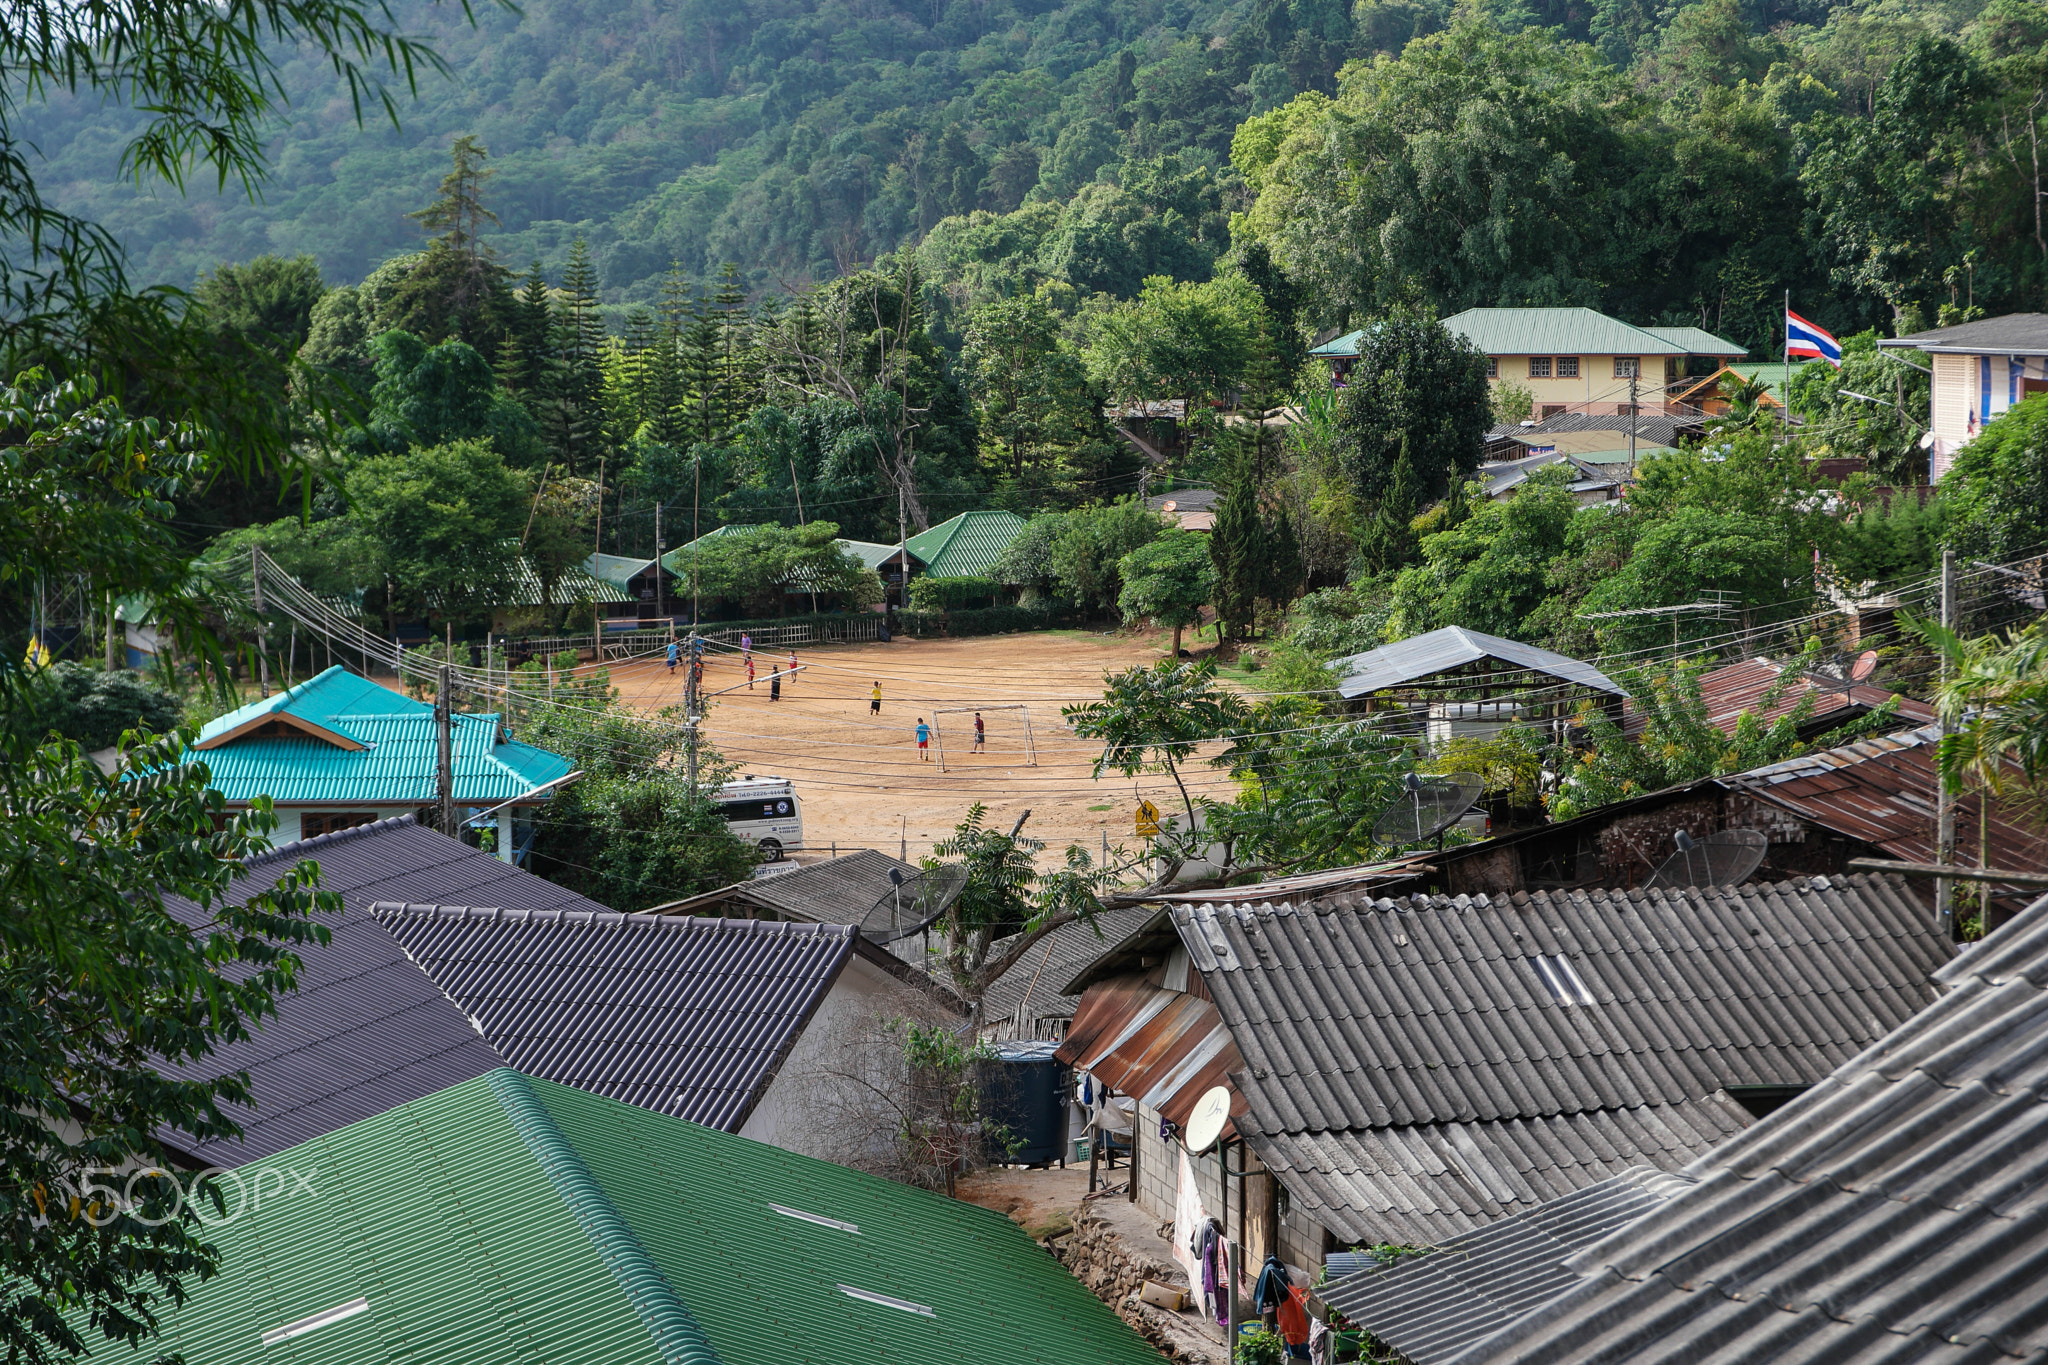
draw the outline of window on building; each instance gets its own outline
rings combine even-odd
[[[322,835],[373,823],[378,817],[372,812],[310,812],[302,815],[300,825],[302,838],[308,839]]]
[[[1486,364],[1486,378],[1493,379],[1499,377],[1499,361],[1497,357],[1488,357]]]
[[[1539,410],[1541,419],[1546,421],[1552,418],[1565,414],[1568,410],[1568,406],[1563,404],[1543,404]]]
[[[1547,357],[1530,357],[1528,363],[1528,374],[1531,379],[1548,379],[1551,375],[1551,359]]]
[[[1578,378],[1580,374],[1579,363],[1579,356],[1556,357],[1555,366],[1556,377],[1562,379]]]
[[[1616,356],[1613,363],[1613,377],[1618,378],[1633,378],[1639,375],[1639,358]]]
[[[1616,416],[1635,416],[1639,413],[1637,406],[1632,404],[1618,404],[1616,407]]]

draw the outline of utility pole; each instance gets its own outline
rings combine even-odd
[[[1639,357],[1633,366],[1629,381],[1629,405],[1631,421],[1629,432],[1629,464],[1631,476],[1635,473],[1637,454],[1638,398],[1640,361]]]
[[[664,549],[662,525],[662,504],[657,502],[655,510],[655,573],[657,592],[657,616],[668,616],[665,606],[665,590],[662,558]]]
[[[686,762],[687,780],[692,791],[697,790],[699,769],[698,751],[699,743],[700,698],[697,680],[697,665],[699,657],[700,639],[693,620],[693,627],[689,639],[689,653],[686,670]]]
[[[267,666],[267,622],[264,616],[265,609],[262,595],[259,562],[260,548],[252,543],[251,550],[252,582],[254,589],[254,602],[257,615],[258,639],[257,661],[262,696],[268,697],[270,693],[269,676]]]
[[[1937,864],[1950,867],[1955,863],[1956,841],[1954,797],[1945,778],[1937,778]],[[1944,547],[1942,558],[1941,594],[1941,623],[1945,630],[1953,632],[1956,626],[1956,584],[1954,551]],[[1954,880],[1937,876],[1935,883],[1937,926],[1945,932],[1952,932]],[[1945,713],[1940,725],[1944,740],[1955,732],[1955,722]],[[1948,661],[1944,651],[1941,673],[1943,681],[1947,681]]]
[[[451,838],[457,836],[452,785],[452,711],[453,691],[450,665],[444,661],[439,670],[437,695],[434,711],[438,744],[437,787],[440,830]]]
[[[592,566],[593,577],[599,577],[599,557],[601,553],[604,456],[601,455],[597,494]],[[593,664],[603,664],[602,639],[603,604],[593,600]],[[599,595],[593,591],[593,598]]]

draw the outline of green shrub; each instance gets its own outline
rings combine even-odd
[[[916,577],[911,581],[909,604],[913,611],[930,614],[965,607],[970,604],[995,605],[1004,593],[1004,586],[994,579],[980,576]]]
[[[182,704],[178,698],[151,685],[134,672],[108,672],[64,661],[43,672],[36,694],[41,698],[31,721],[42,736],[52,732],[77,741],[88,751],[111,747],[128,728],[160,733],[176,728],[182,717]]]

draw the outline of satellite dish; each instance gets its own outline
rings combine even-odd
[[[1662,864],[1645,884],[1645,889],[1736,886],[1748,878],[1762,864],[1769,843],[1762,832],[1740,829],[1718,832],[1696,840],[1680,829],[1674,836],[1678,850]]]
[[[1373,829],[1373,842],[1386,847],[1397,847],[1425,842],[1454,825],[1484,793],[1484,779],[1476,773],[1457,773],[1424,777],[1409,773],[1406,779],[1407,791],[1386,808],[1378,818]]]
[[[1870,679],[1879,664],[1879,653],[1875,650],[1868,650],[1861,654],[1854,662],[1849,672],[1849,680],[1853,683],[1860,683]]]
[[[1200,1097],[1185,1126],[1185,1144],[1191,1153],[1200,1154],[1214,1146],[1229,1118],[1230,1093],[1227,1087],[1219,1085],[1211,1088]]]
[[[890,869],[891,889],[881,895],[860,922],[859,929],[872,943],[887,943],[921,931],[935,922],[964,890],[968,879],[967,868],[958,864],[943,864],[905,877],[899,869]]]

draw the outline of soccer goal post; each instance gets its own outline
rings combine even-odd
[[[1027,755],[1027,766],[1036,766],[1035,745],[1028,704],[1002,704],[977,707],[944,708],[934,711],[932,726],[940,772],[947,770],[941,717],[950,714],[984,714],[996,712],[1013,711],[1022,713]]]

